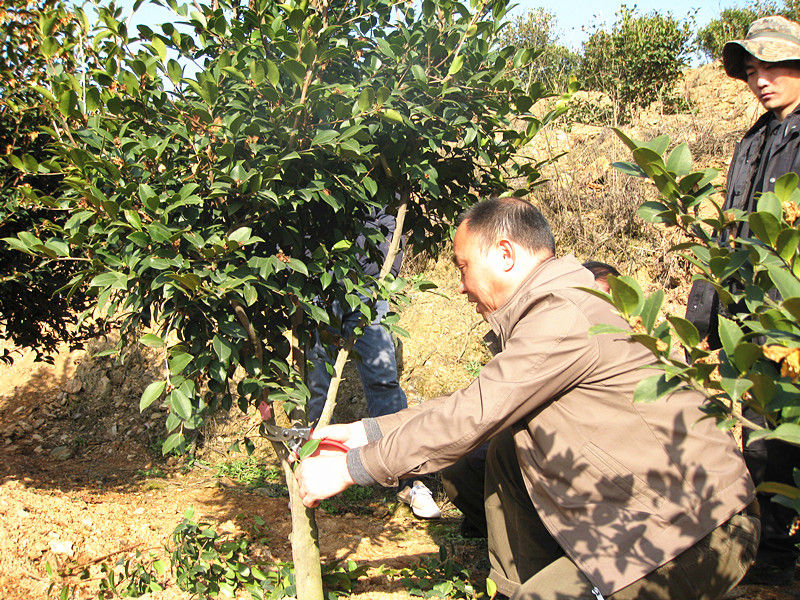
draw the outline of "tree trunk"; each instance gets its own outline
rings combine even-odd
[[[318,539],[318,532],[314,509],[305,508],[300,499],[299,490],[293,471],[287,461],[281,460],[290,496],[292,530],[291,537],[292,556],[294,564],[297,598],[301,600],[323,600],[323,592],[321,572],[321,563]]]

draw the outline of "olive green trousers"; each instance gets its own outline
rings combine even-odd
[[[597,600],[602,597],[593,585],[567,556],[540,520],[531,502],[522,479],[511,432],[498,434],[489,447],[485,476],[485,503],[491,576],[500,592],[516,600],[563,600],[574,599]],[[747,514],[737,514],[681,554],[644,577],[606,597],[607,600],[712,600],[721,597],[737,584],[755,558],[759,535],[759,520]]]

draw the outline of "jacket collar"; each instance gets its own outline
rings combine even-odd
[[[766,130],[765,128],[768,123],[774,119],[777,119],[772,111],[767,111],[761,115],[751,128],[747,132],[744,137],[748,137],[755,134],[761,130]],[[787,131],[791,126],[795,126],[795,130],[799,124],[800,126],[800,104],[796,109],[781,122],[781,126],[787,126]]]
[[[518,287],[504,304],[485,318],[488,322],[502,347],[514,326],[529,309],[534,302],[554,290],[580,286],[587,287],[592,287],[594,283],[593,275],[579,263],[572,254],[561,258],[551,257],[539,264]]]

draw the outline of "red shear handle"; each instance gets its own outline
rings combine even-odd
[[[321,438],[320,441],[319,449],[337,450],[343,452],[348,452],[350,448],[347,445],[340,441],[327,438]]]

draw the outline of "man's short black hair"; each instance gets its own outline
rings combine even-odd
[[[520,245],[533,254],[544,253],[555,255],[555,243],[551,229],[543,215],[529,202],[516,198],[491,198],[482,201],[465,210],[457,219],[458,226],[467,221],[469,231],[479,236],[482,249],[486,250],[499,239],[504,237]]]
[[[613,266],[609,264],[592,260],[591,261],[587,261],[582,264],[583,267],[591,271],[596,279],[604,278],[610,275],[618,277],[620,276],[620,272]]]

